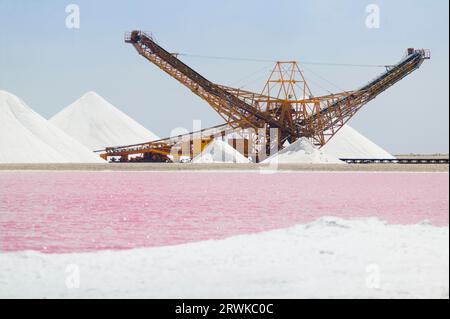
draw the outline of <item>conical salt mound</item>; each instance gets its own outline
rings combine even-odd
[[[326,153],[341,159],[395,159],[392,155],[346,124],[339,131],[322,149]]]
[[[316,148],[307,138],[301,138],[285,148],[262,162],[264,164],[309,164],[345,164],[335,157],[328,154],[323,151]]]
[[[219,140],[214,140],[203,150],[201,154],[197,155],[192,161],[194,163],[250,163],[249,159],[244,156],[231,146],[229,144]]]
[[[17,97],[10,93],[4,91],[0,91],[0,163],[103,163],[105,162],[98,156],[72,138],[67,135],[31,109],[22,101]]]
[[[87,147],[92,150],[99,150],[109,146],[119,146],[143,143],[159,139],[156,135],[151,132],[108,102],[103,98],[94,92],[89,92],[84,95],[78,100],[61,111],[49,120],[55,125]]]

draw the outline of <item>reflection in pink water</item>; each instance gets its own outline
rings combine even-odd
[[[0,172],[0,249],[4,251],[36,250],[50,253],[91,251],[103,249],[121,249],[178,244],[193,241],[222,238],[233,235],[281,228],[312,221],[324,216],[333,216],[347,218],[375,216],[391,223],[402,224],[414,224],[426,219],[439,226],[447,226],[449,222],[448,206],[449,198],[448,174],[372,173],[286,173],[269,175],[254,173],[205,173],[129,172]]]

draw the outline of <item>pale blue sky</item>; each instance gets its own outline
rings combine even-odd
[[[192,128],[192,119],[201,119],[205,127],[221,123],[219,116],[204,102],[137,54],[133,48],[123,42],[123,32],[138,29],[152,31],[159,43],[170,51],[212,56],[224,56],[274,60],[292,60],[360,64],[392,64],[401,59],[407,47],[428,48],[432,50],[432,60],[427,62],[418,70],[362,109],[351,122],[352,126],[393,153],[415,152],[420,153],[448,152],[449,79],[448,0],[368,0],[306,0],[256,1],[230,0],[114,1],[98,0],[66,1],[0,0],[0,88],[18,95],[43,116],[50,117],[88,91],[95,91],[160,136],[167,136],[174,127]],[[185,56],[184,61],[214,82],[236,86],[248,84],[247,88],[260,92],[271,67],[271,63],[202,59]],[[359,68],[306,65],[305,73],[315,94],[324,93],[321,87],[334,91],[339,89],[317,76],[322,76],[338,87],[350,90],[362,86],[383,70],[376,68]],[[366,15],[365,8],[372,2],[381,7],[381,29],[367,29],[365,23]],[[78,4],[81,11],[81,26],[79,30],[67,29],[65,6],[71,3]],[[254,76],[246,77],[258,71]]]

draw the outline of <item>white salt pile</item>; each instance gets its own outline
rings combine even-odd
[[[0,163],[104,163],[104,161],[98,156],[59,129],[35,112],[16,96],[10,93],[0,90]]]
[[[274,155],[268,158],[261,163],[266,164],[334,164],[345,164],[337,158],[328,154],[322,150],[320,150],[313,145],[307,138],[301,138],[285,148]]]
[[[251,161],[244,156],[231,146],[229,144],[219,140],[214,140],[198,155],[192,160],[192,163],[248,163]]]
[[[92,150],[99,150],[109,146],[119,146],[143,143],[159,139],[156,135],[151,132],[121,111],[94,92],[88,92],[76,101],[51,118],[50,121],[52,123],[87,147]]]
[[[382,148],[374,143],[351,127],[346,125],[321,149],[326,153],[340,159],[394,159],[394,157]]]

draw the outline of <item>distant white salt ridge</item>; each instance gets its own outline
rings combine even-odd
[[[143,143],[159,139],[160,138],[118,109],[95,92],[88,92],[79,99],[52,117],[49,121],[87,147],[92,150],[99,150],[109,146],[119,146]]]
[[[344,125],[338,132],[322,149],[326,153],[337,158],[344,159],[349,159],[353,158],[358,159],[394,159],[394,157],[388,152],[348,125]]]
[[[346,164],[337,158],[315,147],[307,138],[301,138],[277,153],[268,158],[261,163],[265,164],[310,164]]]
[[[214,140],[198,155],[191,161],[194,163],[201,163],[205,164],[212,163],[240,163],[245,164],[251,161],[227,143],[219,140]]]
[[[8,92],[0,90],[0,163],[104,163],[105,161],[77,141],[66,134],[34,111],[16,96]]]

